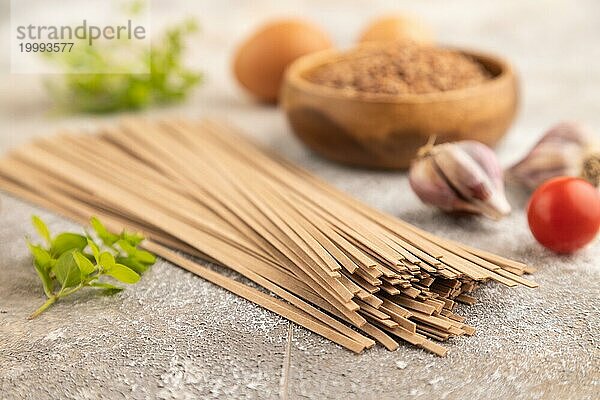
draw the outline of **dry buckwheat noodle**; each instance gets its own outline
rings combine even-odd
[[[456,336],[475,334],[475,329],[465,323],[465,318],[454,313],[456,302],[474,304],[475,298],[471,294],[480,282],[493,280],[509,286],[538,286],[521,276],[534,270],[521,263],[428,233],[403,221],[364,205],[305,171],[252,142],[229,126],[215,121],[205,121],[129,119],[93,134],[61,133],[51,138],[39,139],[13,151],[0,160],[0,189],[83,223],[97,215],[112,230],[130,229],[144,233],[148,239],[144,247],[172,263],[302,326],[357,353],[379,342],[389,350],[398,349],[398,338],[439,355],[446,355],[447,349],[438,343]],[[233,270],[254,283],[244,283],[198,263],[200,258]]]

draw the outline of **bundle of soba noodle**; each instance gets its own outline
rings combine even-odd
[[[37,140],[10,153],[0,161],[0,188],[81,222],[97,215],[112,230],[133,229],[146,235],[145,247],[165,259],[313,331],[355,352],[360,352],[378,342],[391,350],[398,349],[398,338],[439,355],[445,355],[448,350],[437,342],[461,335],[472,335],[475,329],[465,323],[465,318],[454,313],[456,301],[471,304],[476,300],[470,294],[480,282],[493,280],[509,286],[537,286],[521,275],[533,271],[524,264],[433,235],[407,223],[362,204],[317,178],[255,144],[229,127],[213,121],[152,121],[133,119],[94,134],[68,133]],[[266,290],[260,290],[201,265],[198,258],[230,268]]]

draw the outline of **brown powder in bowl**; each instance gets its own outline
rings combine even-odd
[[[433,47],[393,45],[393,46],[360,48],[338,61],[323,65],[307,72],[304,77],[313,83],[345,90],[351,93],[356,92],[391,94],[420,94],[453,90],[477,85],[493,76],[481,64],[471,57],[453,50]]]

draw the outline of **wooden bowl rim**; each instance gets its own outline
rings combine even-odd
[[[321,51],[303,56],[296,60],[286,69],[284,86],[291,85],[305,92],[318,96],[342,100],[375,103],[424,103],[443,102],[478,96],[485,96],[494,88],[514,79],[514,72],[510,63],[503,58],[488,53],[470,49],[448,46],[440,46],[443,48],[453,50],[472,57],[483,64],[493,64],[500,70],[498,74],[482,83],[475,86],[452,90],[419,94],[395,94],[364,92],[355,91],[349,92],[343,89],[330,87],[311,82],[303,77],[304,73],[319,66],[347,56],[360,47],[375,45],[370,43],[344,50],[330,49]]]

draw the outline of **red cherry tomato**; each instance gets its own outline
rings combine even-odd
[[[558,253],[570,253],[583,247],[595,238],[600,228],[600,192],[590,184],[582,179],[569,177],[559,177],[550,180],[541,185],[533,194],[529,202],[527,213],[530,229],[537,241],[547,248]]]

